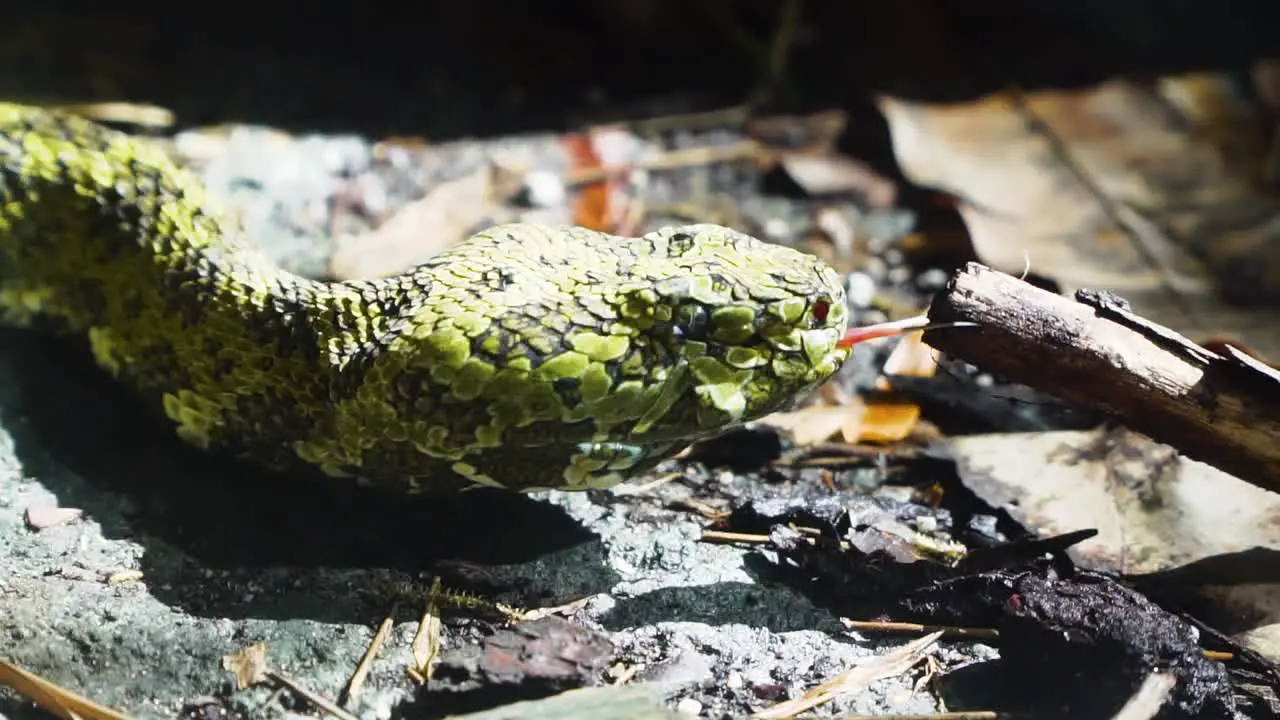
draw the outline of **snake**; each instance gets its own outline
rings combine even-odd
[[[484,229],[397,276],[343,280],[298,275],[270,260],[211,191],[159,143],[66,111],[0,102],[0,322],[73,340],[189,445],[280,471],[311,471],[397,492],[435,495],[490,485],[516,491],[604,489],[652,468],[689,446],[780,410],[789,409],[836,373],[848,357],[846,292],[837,271],[814,254],[711,223],[666,227],[632,238],[571,226],[507,223]]]

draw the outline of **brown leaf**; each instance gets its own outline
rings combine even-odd
[[[267,648],[266,643],[257,643],[222,658],[223,668],[231,672],[235,677],[238,689],[242,690],[267,680],[268,667],[266,658]]]
[[[857,423],[864,410],[860,402],[855,401],[849,404],[834,406],[814,405],[795,411],[774,413],[761,419],[759,423],[786,431],[797,446],[809,446],[824,442],[834,436],[850,423]]]
[[[930,105],[882,97],[879,103],[890,125],[895,153],[905,175],[915,182],[954,194],[980,260],[1008,272],[1021,273],[1028,262],[1032,270],[1060,282],[1068,292],[1081,287],[1106,288],[1129,299],[1138,313],[1188,334],[1226,332],[1270,353],[1280,345],[1280,332],[1265,312],[1239,311],[1220,302],[1218,286],[1257,298],[1280,293],[1280,239],[1273,222],[1280,217],[1280,202],[1260,185],[1267,148],[1253,118],[1231,99],[1227,78],[1202,74],[1165,78],[1151,85],[1117,79],[1087,90],[997,94],[969,104]]]
[[[442,637],[442,623],[440,615],[441,580],[437,576],[434,580],[427,599],[426,606],[411,644],[414,665],[412,669],[412,674],[425,680],[429,680],[439,656]]]
[[[933,377],[936,373],[938,357],[936,350],[923,343],[923,332],[913,332],[903,336],[891,352],[882,369],[882,375],[889,376]],[[890,390],[891,384],[886,377],[880,377],[877,383],[879,390]]]
[[[843,155],[835,154],[822,155],[796,152],[783,152],[780,157],[781,164],[788,174],[807,194],[814,195],[845,194],[859,197],[869,208],[892,208],[896,201],[897,189],[893,182],[882,176],[865,163]]]
[[[442,183],[433,188],[421,199],[403,208],[372,232],[339,240],[329,266],[330,275],[339,280],[366,279],[395,275],[423,262],[465,238],[472,229],[504,216],[504,210],[491,198],[492,168],[483,164],[474,173]]]

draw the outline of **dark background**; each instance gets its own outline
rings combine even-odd
[[[527,3],[497,0],[303,3],[262,0],[254,3],[58,2],[7,4],[0,11],[0,97],[154,102],[177,112],[180,123],[263,122],[288,128],[421,135],[434,139],[570,126],[586,121],[715,107],[742,102],[767,83],[767,49],[785,0],[569,0]],[[921,99],[965,99],[1016,83],[1027,89],[1088,84],[1114,74],[1149,75],[1198,68],[1244,68],[1251,59],[1280,54],[1280,1],[1107,0],[955,2],[951,0],[810,1],[802,3],[786,72],[760,104],[761,112],[845,107],[864,117],[870,90]]]

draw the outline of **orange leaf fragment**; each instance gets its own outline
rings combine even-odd
[[[857,426],[845,427],[843,436],[845,441],[852,444],[860,442],[893,443],[903,441],[911,434],[920,419],[921,411],[920,407],[912,402],[882,402],[868,403]]]
[[[609,200],[610,194],[610,184],[606,179],[602,181],[582,184],[574,200],[572,215],[574,224],[600,231],[607,231],[611,229]],[[568,134],[561,140],[571,159],[571,166],[573,170],[602,168],[602,162],[595,150],[589,133]]]
[[[860,402],[855,402],[848,405],[834,406],[813,405],[796,411],[775,413],[762,419],[761,423],[787,432],[797,446],[810,446],[827,441],[851,423],[857,425],[864,409]]]

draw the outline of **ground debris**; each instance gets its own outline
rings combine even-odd
[[[482,696],[486,706],[491,706],[495,697],[522,698],[539,697],[568,689],[598,684],[613,657],[613,646],[605,635],[554,616],[547,616],[497,630],[477,643],[444,650],[426,692],[434,698],[430,701],[464,705],[468,693],[476,693]],[[440,700],[439,695],[452,695],[450,700]]]
[[[455,720],[678,720],[687,716],[663,707],[659,702],[663,694],[660,687],[641,684],[623,686],[575,689],[547,698],[513,703],[489,710],[458,716]]]
[[[1205,633],[1192,621],[1163,608],[1114,575],[1079,569],[1065,553],[1068,548],[1095,535],[1091,530],[973,550],[956,561],[949,561],[909,534],[885,532],[895,523],[917,525],[930,516],[926,507],[856,496],[806,504],[797,500],[745,504],[716,528],[728,538],[768,538],[759,544],[778,552],[778,574],[810,589],[818,599],[845,616],[927,624],[918,631],[941,631],[950,637],[989,637],[1001,653],[1000,665],[1014,691],[1005,700],[1030,706],[1002,708],[1032,711],[1038,717],[1106,717],[1121,707],[1153,671],[1169,671],[1179,679],[1163,716],[1168,718],[1241,717],[1237,695],[1249,696],[1244,705],[1256,705],[1280,687],[1280,676],[1264,661],[1252,656],[1254,671],[1242,674],[1238,654],[1248,652],[1223,637],[1211,637],[1212,647],[1227,649],[1230,666],[1206,655]],[[876,622],[851,624],[863,632],[877,630]],[[1244,684],[1267,685],[1267,692],[1245,691]],[[945,514],[927,524],[948,528]],[[893,542],[868,543],[872,536],[895,538]],[[899,631],[904,627],[891,622],[884,629]]]
[[[1237,710],[1224,664],[1206,658],[1199,642],[1200,633],[1189,623],[1107,576],[1085,572],[1057,578],[1053,572],[1008,575],[1009,594],[1003,605],[1004,615],[999,623],[1002,663],[1028,690],[1040,694],[1041,700],[1066,704],[1081,712],[1108,713],[1125,701],[1151,672],[1171,671],[1179,681],[1171,694],[1169,718],[1231,717]]]

